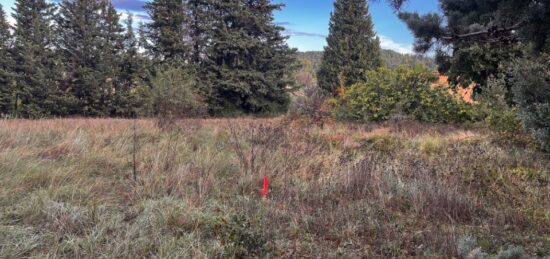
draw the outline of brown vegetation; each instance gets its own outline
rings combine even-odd
[[[209,258],[214,257],[264,257],[303,258],[426,257],[439,258],[458,257],[457,245],[462,237],[474,236],[484,251],[495,253],[509,245],[522,245],[531,255],[548,255],[550,251],[550,197],[549,158],[530,146],[500,145],[492,133],[463,127],[403,122],[396,124],[329,124],[322,128],[283,118],[269,119],[191,119],[179,121],[172,131],[160,131],[151,120],[137,120],[135,144],[132,120],[70,119],[30,121],[24,120],[0,120],[0,257],[70,257],[74,258],[161,257]],[[270,179],[270,191],[266,201],[261,200],[262,179],[265,175]],[[137,178],[132,177],[133,145],[137,145]]]

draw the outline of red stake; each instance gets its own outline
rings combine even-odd
[[[265,199],[267,198],[267,195],[269,187],[269,182],[267,176],[264,177],[263,185],[262,198]]]

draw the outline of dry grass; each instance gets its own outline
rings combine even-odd
[[[149,120],[136,121],[136,142],[134,142],[133,121],[112,119],[0,120],[0,258],[31,257],[104,258],[174,257],[193,258],[243,257],[324,258],[407,257],[436,258],[459,257],[457,246],[462,237],[475,237],[484,251],[495,254],[509,245],[521,245],[530,255],[550,255],[550,158],[527,145],[502,145],[492,133],[450,125],[431,125],[416,123],[373,125],[332,124],[321,128],[283,118],[269,119],[244,119],[183,120],[171,131],[161,131]],[[269,177],[272,185],[267,200],[263,201],[260,194],[264,175]],[[133,146],[137,149],[137,179],[133,177]]]

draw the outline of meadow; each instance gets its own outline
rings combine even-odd
[[[497,255],[508,249],[539,257],[550,256],[550,157],[536,148],[526,136],[506,136],[475,127],[405,122],[391,122],[380,124],[329,123],[321,126],[282,117],[267,119],[183,119],[169,129],[158,129],[154,120],[90,119],[0,120],[0,258],[252,258],[473,258],[477,254]],[[271,181],[266,200],[261,196],[264,175]]]

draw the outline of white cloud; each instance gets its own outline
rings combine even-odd
[[[380,40],[380,44],[383,49],[387,49],[395,51],[402,54],[414,54],[412,45],[408,45],[399,43],[386,36],[382,35],[379,35]]]

